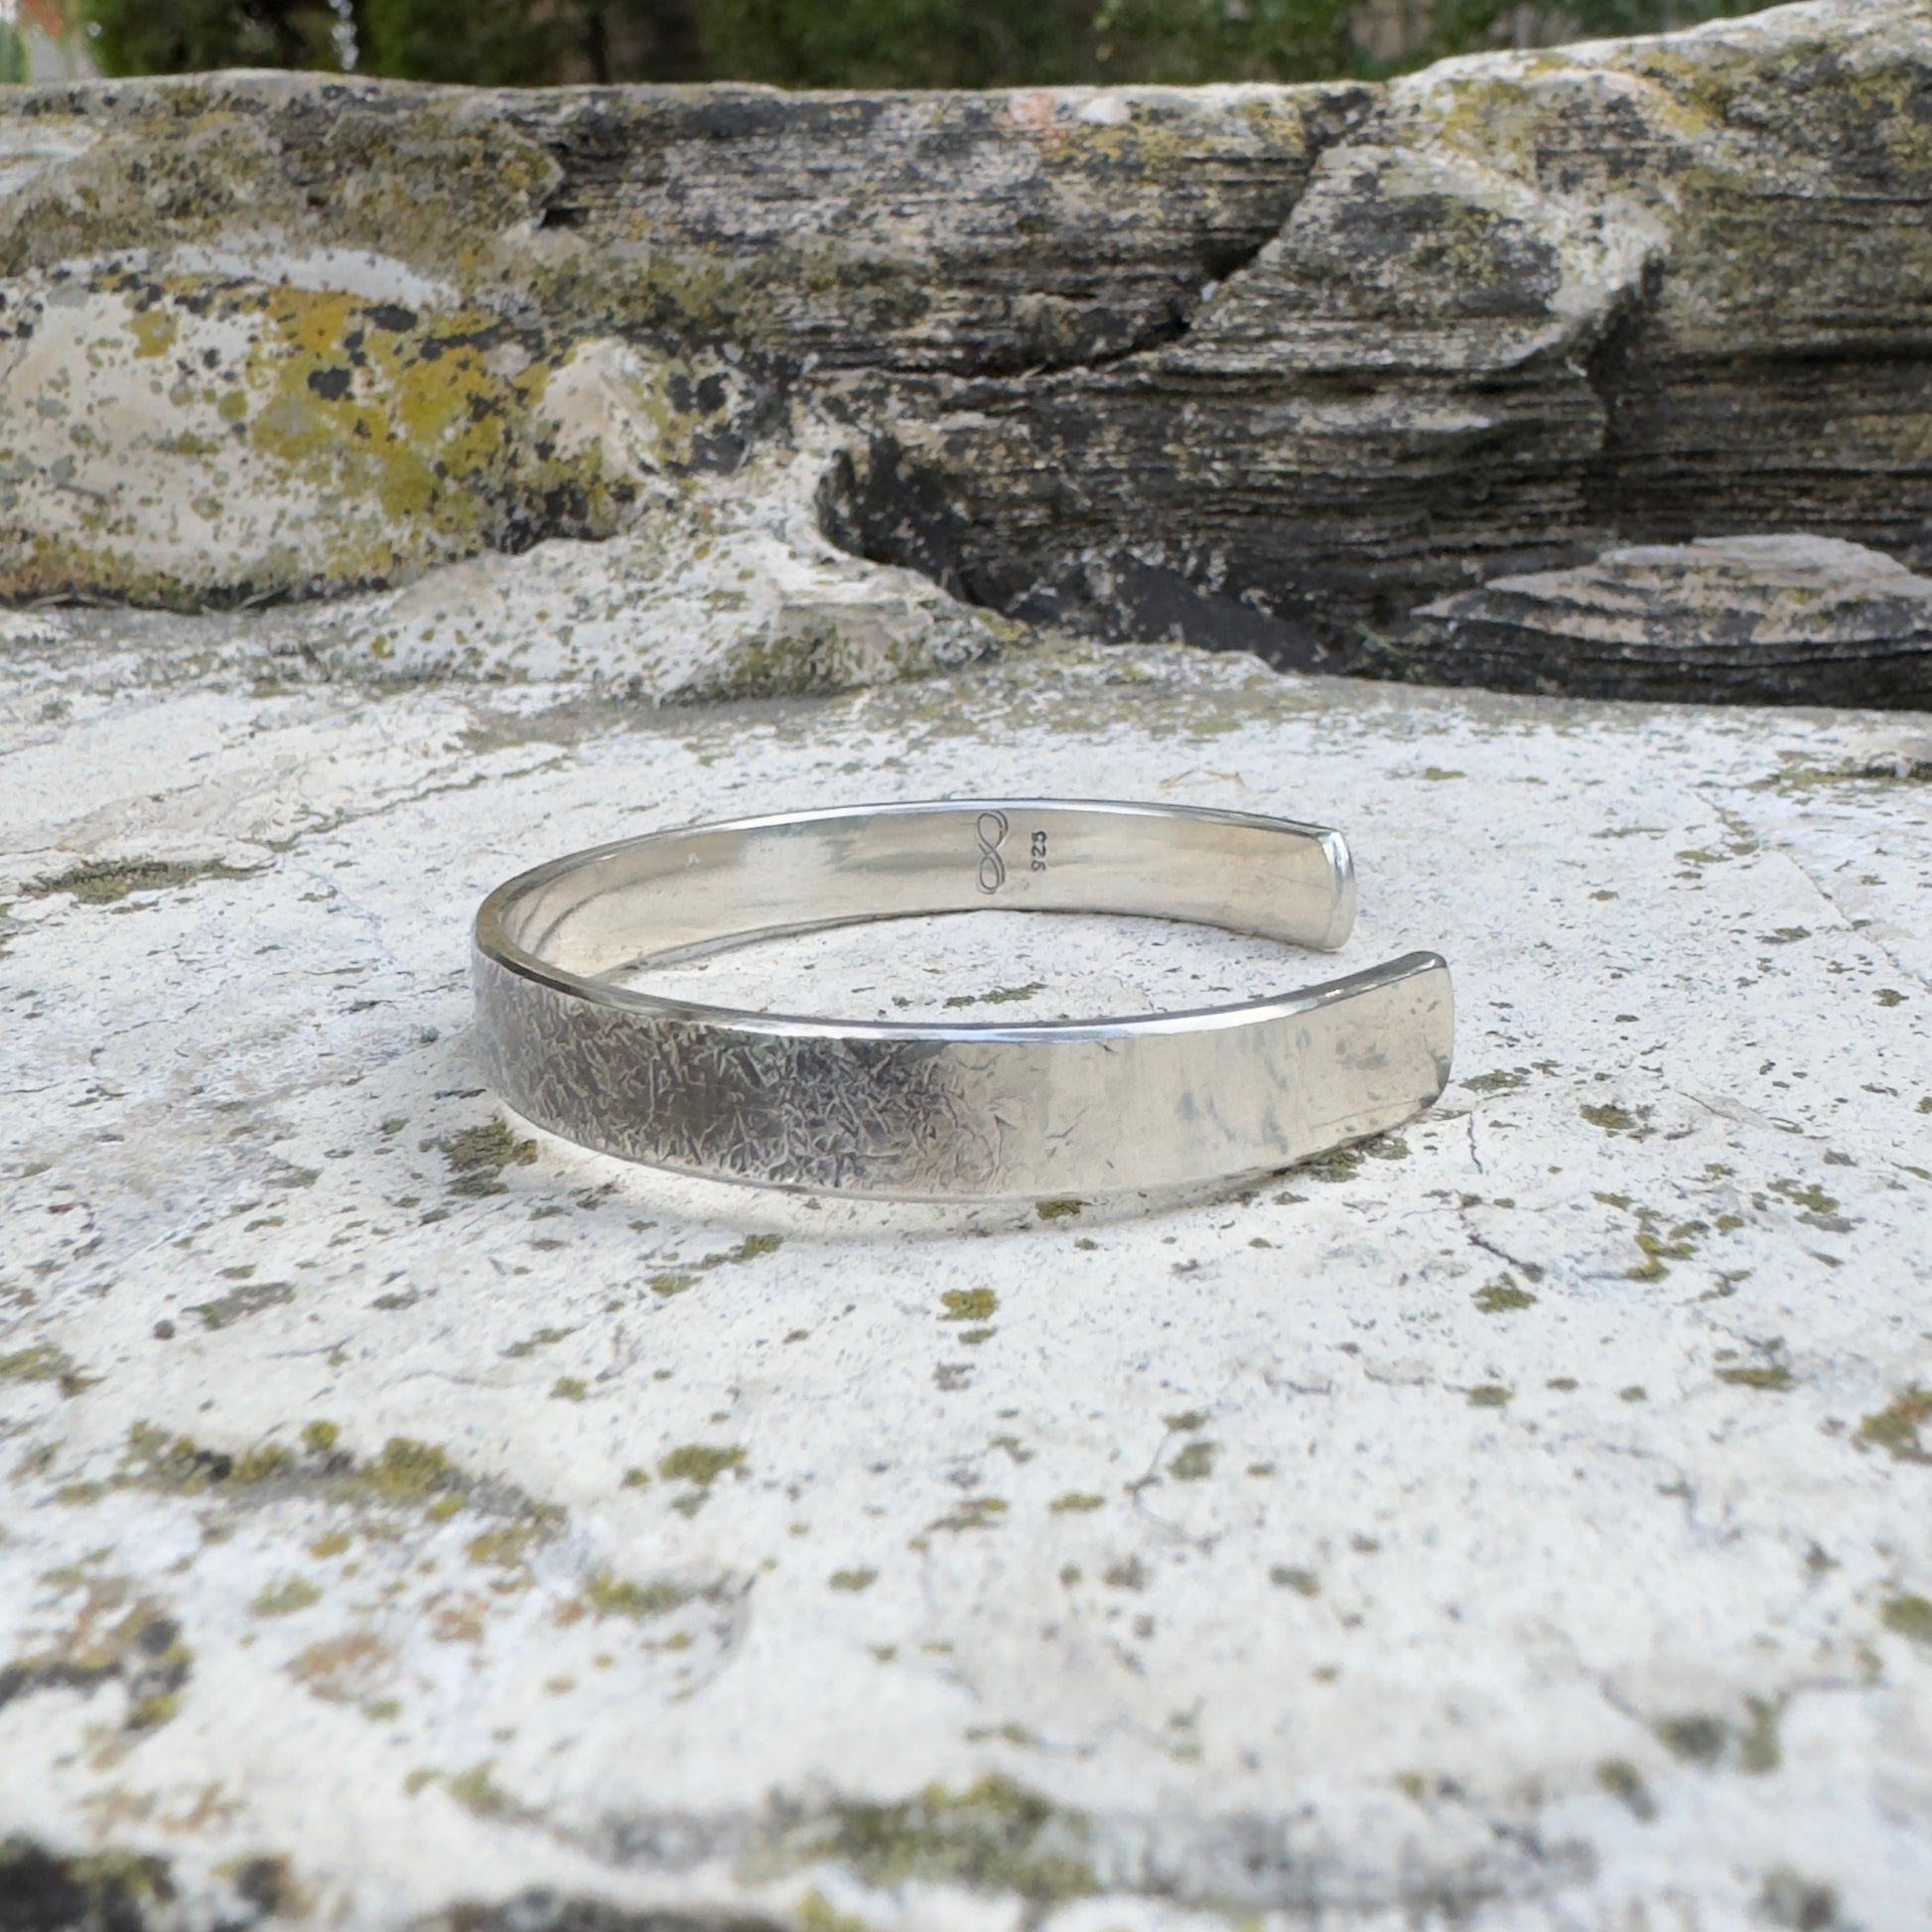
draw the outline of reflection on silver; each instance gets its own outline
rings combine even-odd
[[[480,907],[473,940],[479,1049],[486,1075],[509,1105],[551,1131],[600,1151],[688,1173],[790,1189],[901,1198],[1024,1198],[1185,1184],[1274,1170],[1395,1126],[1435,1101],[1448,1080],[1452,1042],[1452,998],[1445,960],[1419,952],[1326,983],[1236,1006],[1135,1018],[1009,1025],[854,1022],[738,1011],[655,997],[613,983],[613,974],[755,939],[865,920],[990,907],[1143,915],[1208,923],[1324,951],[1342,946],[1353,922],[1355,883],[1339,833],[1258,816],[1176,806],[977,799],[768,816],[630,839],[543,865],[499,887]]]

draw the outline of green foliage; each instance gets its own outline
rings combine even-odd
[[[1412,36],[1397,59],[1376,60],[1362,31],[1366,0],[80,0],[98,61],[109,73],[183,71],[229,66],[338,69],[349,63],[372,74],[455,82],[530,85],[567,81],[749,79],[795,87],[962,87],[1119,81],[1305,80],[1376,72],[1504,43],[1522,11],[1512,0],[1436,0],[1424,33]],[[1646,34],[1753,10],[1762,0],[1571,0],[1543,11],[1543,38]],[[0,39],[0,77],[6,76],[9,49]]]
[[[1050,81],[1076,78],[1081,65],[1081,26],[1071,9],[1035,0],[698,0],[694,8],[707,69],[712,74],[811,87],[985,87],[1012,81]]]
[[[1352,32],[1356,0],[1105,0],[1095,20],[1095,53],[1106,77],[1179,84],[1225,80],[1307,81],[1361,71],[1367,61]]]
[[[339,69],[342,63],[336,30],[344,21],[327,0],[88,0],[85,11],[94,57],[104,72],[115,75],[188,71],[227,67]]]
[[[581,32],[583,9],[538,8],[505,0],[362,0],[355,10],[360,67],[378,74],[483,85],[526,85],[553,76],[570,49],[574,32]]]
[[[1762,10],[1769,0],[1569,0],[1559,9],[1564,38],[1577,40],[1623,37],[1668,32],[1712,18],[1734,17]],[[1471,51],[1496,43],[1507,16],[1517,11],[1512,0],[1437,0],[1432,11],[1432,33],[1426,46],[1418,50],[1418,58],[1426,60]]]

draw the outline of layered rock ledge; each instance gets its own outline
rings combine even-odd
[[[1234,644],[1286,665],[1655,695],[1923,704],[1925,654],[1823,638],[1768,652],[1719,628],[1674,671],[1649,657],[1478,648],[1434,606],[1493,579],[1582,566],[1602,549],[1743,535],[1857,543],[1912,570],[1931,566],[1926,291],[1932,283],[1932,24],[1919,0],[1820,0],[1664,39],[1463,60],[1388,85],[797,97],[747,88],[471,92],[268,74],[7,90],[0,111],[0,594],[202,606],[398,586],[453,560],[625,533],[662,546],[724,477],[808,475],[815,537],[859,557],[919,572],[981,610],[1105,635]],[[794,678],[822,677],[825,652],[777,624],[773,648]],[[766,634],[743,619],[721,649],[738,656]],[[966,618],[940,647],[998,639]]]

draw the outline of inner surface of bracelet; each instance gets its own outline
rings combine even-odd
[[[1197,808],[1013,800],[966,801],[811,813],[643,836],[559,861],[510,882],[484,902],[477,936],[573,976],[597,980],[730,945],[862,920],[996,908],[1128,914],[1198,922],[1327,951],[1345,942],[1355,912],[1352,872],[1344,840],[1323,828]]]

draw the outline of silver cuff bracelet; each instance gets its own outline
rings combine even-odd
[[[773,815],[629,839],[541,865],[494,890],[476,916],[473,964],[482,1067],[501,1097],[528,1120],[592,1149],[694,1175],[814,1192],[925,1199],[1023,1198],[1182,1185],[1275,1170],[1397,1125],[1433,1103],[1448,1082],[1453,1007],[1447,963],[1428,951],[1279,996],[1233,1006],[1133,1018],[1002,1025],[861,1022],[740,1011],[655,997],[613,982],[649,964],[753,940],[865,920],[993,908],[1141,915],[1204,923],[1326,951],[1342,946],[1353,923],[1355,892],[1347,846],[1337,832],[1257,816],[1173,805],[972,799]]]

